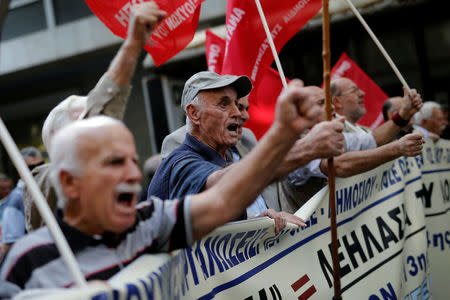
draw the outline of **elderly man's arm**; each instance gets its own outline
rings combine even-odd
[[[296,141],[296,142],[286,156],[283,162],[279,167],[275,175],[274,180],[279,180],[295,170],[306,165],[313,160],[320,158],[327,158],[343,154],[345,140],[342,132],[344,128],[344,117],[330,122],[322,122],[314,126],[306,136]]]
[[[415,156],[421,153],[425,141],[421,134],[415,133],[406,135],[399,140],[390,143],[376,148],[358,151],[350,151],[334,158],[334,163],[336,176],[344,178],[368,171],[382,164],[402,156]],[[328,164],[327,160],[322,160],[320,168],[324,174],[328,174]]]
[[[122,120],[130,92],[130,83],[140,53],[145,44],[156,26],[167,14],[163,11],[159,10],[155,2],[148,2],[143,4],[132,6],[127,37],[111,63],[106,73],[99,81],[95,88],[90,92],[88,96],[86,109],[80,117],[81,119],[101,114],[113,117]]]
[[[270,183],[274,171],[284,158],[286,154],[293,145],[301,132],[312,125],[319,113],[319,107],[307,100],[307,93],[298,81],[294,80],[289,83],[288,89],[283,91],[278,100],[276,114],[274,123],[267,133],[253,151],[234,167],[224,174],[216,184],[201,194],[193,196],[191,204],[191,216],[194,238],[198,239],[211,231],[215,228],[238,217],[254,200],[266,185]]]
[[[401,108],[399,110],[399,115],[404,121],[408,120],[418,111],[419,111],[423,104],[420,94],[419,95],[415,89],[411,89],[411,94],[410,96],[404,87],[404,94]],[[390,120],[386,122],[373,131],[372,134],[378,146],[381,146],[392,141],[400,131],[403,128],[392,121],[394,120]]]

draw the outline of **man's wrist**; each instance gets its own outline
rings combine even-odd
[[[391,119],[394,123],[395,124],[400,127],[405,127],[409,122],[409,118],[407,119],[401,116],[399,112],[396,112],[392,117]]]

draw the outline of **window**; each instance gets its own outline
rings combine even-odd
[[[73,0],[69,1],[65,0],[53,0],[54,11],[55,15],[56,25],[61,25],[93,14],[89,7],[87,5],[84,0]]]
[[[1,39],[3,41],[34,32],[47,28],[43,2],[42,0],[12,0],[10,4],[10,8],[4,22]]]

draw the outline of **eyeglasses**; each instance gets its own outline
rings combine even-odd
[[[355,87],[349,89],[339,94],[338,96],[344,96],[350,94],[354,94],[361,93],[362,91],[361,89],[355,86]]]

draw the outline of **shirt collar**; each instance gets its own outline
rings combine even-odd
[[[186,132],[186,137],[184,143],[190,148],[199,154],[203,156],[206,160],[215,164],[219,166],[224,167],[233,162],[232,154],[228,152],[226,155],[228,160],[223,159],[223,157],[219,155],[219,153],[212,148],[206,145],[190,134]]]
[[[78,230],[78,229],[70,225],[59,217],[58,216],[57,220],[62,231],[67,240],[70,247],[74,252],[80,251],[87,247],[92,246],[94,247],[102,244],[110,248],[117,247],[121,240],[123,239],[124,235],[117,235],[106,231],[103,235],[99,235],[91,236]]]

